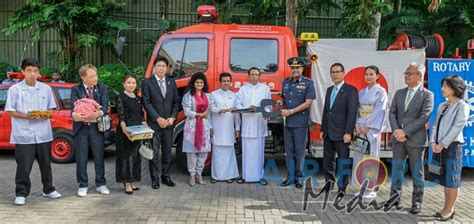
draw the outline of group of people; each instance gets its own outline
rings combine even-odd
[[[430,139],[428,136],[428,122],[434,107],[433,92],[423,87],[423,76],[425,72],[424,64],[413,63],[408,66],[404,74],[405,82],[407,87],[397,90],[389,106],[386,90],[379,85],[380,71],[375,65],[367,66],[365,70],[365,81],[367,86],[358,93],[356,88],[344,82],[345,67],[339,63],[334,63],[329,70],[334,85],[327,89],[321,128],[321,137],[324,143],[323,164],[325,179],[331,191],[336,184],[335,169],[336,154],[338,158],[338,169],[347,170],[352,163],[352,183],[357,186],[361,185],[356,179],[356,167],[363,158],[379,158],[381,143],[381,135],[390,124],[392,132],[392,145],[393,149],[391,190],[389,199],[384,203],[385,207],[401,207],[402,182],[404,178],[405,165],[408,157],[410,171],[413,179],[412,206],[409,213],[420,214],[423,200],[424,184],[424,157],[425,149],[430,144],[433,151],[444,171],[439,174],[439,184],[444,187],[445,202],[443,208],[433,215],[443,222],[452,219],[455,214],[454,209],[460,187],[462,163],[462,144],[464,140],[462,131],[467,122],[469,114],[469,106],[463,99],[466,89],[466,84],[459,75],[452,75],[445,77],[442,81],[442,94],[448,100],[439,105],[436,116],[436,120],[432,127]],[[353,161],[349,157],[349,145],[354,135],[358,135],[366,138],[370,146],[369,152],[363,152],[353,151]],[[344,196],[351,172],[341,172],[337,181],[338,196]],[[369,189],[362,195],[357,191],[356,196],[366,198],[375,198],[377,192]]]
[[[262,115],[260,101],[271,98],[270,87],[260,82],[261,70],[253,66],[248,71],[249,82],[240,88],[237,93],[231,92],[232,76],[228,73],[219,74],[220,88],[210,93],[206,76],[199,71],[190,78],[187,91],[181,99],[175,81],[167,76],[169,64],[166,58],[158,56],[154,62],[154,74],[141,82],[142,97],[136,95],[137,79],[132,75],[126,75],[123,79],[124,90],[117,98],[118,122],[116,136],[116,181],[122,183],[127,194],[140,189],[134,183],[141,181],[141,157],[138,149],[142,146],[142,141],[133,141],[127,127],[146,123],[155,131],[152,141],[153,159],[148,162],[153,190],[160,188],[160,183],[172,187],[176,185],[171,178],[171,151],[175,122],[182,107],[186,116],[182,141],[182,151],[186,153],[189,176],[189,185],[205,184],[202,174],[208,153],[212,153],[211,183],[222,181],[232,183],[235,179],[239,183],[257,182],[263,185],[269,184],[264,178],[264,152],[267,133],[267,120]],[[336,183],[336,160],[338,169],[354,171],[359,162],[368,156],[377,159],[380,153],[381,135],[390,124],[392,132],[393,158],[391,196],[384,206],[400,206],[405,160],[409,159],[410,170],[414,180],[411,213],[418,214],[421,210],[424,182],[423,158],[424,150],[430,143],[434,153],[439,155],[439,159],[446,170],[440,176],[440,184],[445,187],[445,204],[441,211],[435,214],[441,220],[453,219],[455,202],[459,193],[461,175],[461,146],[464,141],[462,130],[466,123],[469,113],[469,107],[462,99],[467,86],[458,75],[446,76],[442,82],[442,94],[448,100],[440,105],[432,129],[431,138],[427,137],[428,121],[433,109],[433,93],[422,86],[422,78],[425,71],[424,64],[410,63],[404,74],[407,87],[397,90],[390,106],[386,90],[377,83],[381,75],[376,65],[367,66],[365,70],[366,87],[359,92],[354,86],[344,82],[345,71],[343,64],[335,63],[330,68],[330,75],[334,84],[326,90],[320,136],[324,143],[323,164],[325,180],[329,191],[338,186],[338,197],[345,194],[351,173],[344,172],[339,175]],[[26,58],[21,66],[25,79],[9,89],[5,110],[12,116],[12,128],[11,143],[16,144],[15,158],[17,163],[15,204],[24,205],[31,186],[29,177],[34,159],[39,162],[43,185],[43,196],[51,198],[61,197],[52,184],[50,149],[52,134],[49,117],[31,116],[27,113],[33,110],[49,111],[56,107],[51,88],[36,80],[40,65],[36,59]],[[87,63],[78,70],[83,82],[72,89],[71,98],[73,103],[82,98],[91,98],[101,105],[100,109],[88,117],[73,112],[73,131],[77,165],[78,197],[87,196],[88,188],[87,161],[90,146],[94,161],[96,190],[101,194],[109,194],[104,173],[104,133],[97,128],[97,119],[105,115],[108,108],[108,98],[105,86],[97,82],[97,68]],[[300,189],[303,185],[305,152],[311,103],[316,98],[315,85],[311,79],[302,76],[305,59],[296,57],[287,60],[293,74],[282,83],[281,100],[277,104],[284,105],[280,115],[284,120],[284,137],[287,172],[287,177],[282,186],[293,184]],[[349,146],[355,135],[364,136],[370,144],[369,153],[355,152],[351,160]],[[234,147],[237,136],[242,138],[242,171],[240,176]],[[377,192],[369,190],[359,197],[374,198]],[[358,182],[352,173],[354,185],[359,186]]]

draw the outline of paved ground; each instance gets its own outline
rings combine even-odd
[[[365,211],[358,209],[349,214],[337,210],[329,203],[327,210],[322,211],[322,198],[310,200],[308,212],[302,210],[303,191],[292,187],[282,188],[272,181],[266,188],[255,184],[237,184],[217,183],[190,187],[186,184],[187,176],[174,165],[173,177],[178,186],[174,188],[163,186],[158,190],[151,189],[146,160],[142,165],[142,182],[138,184],[142,189],[129,196],[123,193],[123,187],[115,181],[115,161],[113,151],[106,154],[106,175],[112,195],[102,196],[90,189],[88,197],[79,198],[74,195],[77,189],[75,174],[75,164],[53,164],[54,185],[63,195],[62,199],[54,200],[41,197],[41,183],[37,164],[35,164],[31,177],[33,188],[25,206],[14,206],[14,172],[16,167],[12,152],[0,152],[0,222],[5,223],[17,222],[36,223],[288,223],[292,222],[325,223],[401,223],[434,222],[434,218],[430,217],[443,203],[442,187],[426,188],[422,213],[418,216],[410,215],[407,210],[384,212],[371,209]],[[474,223],[474,213],[472,207],[474,184],[474,170],[464,169],[463,174],[463,183],[462,192],[456,210],[455,223]],[[403,206],[410,207],[411,180],[404,192]],[[268,155],[266,159],[274,159],[280,170],[284,172],[283,157]],[[382,188],[377,201],[381,202],[386,199],[389,187],[386,183]],[[90,183],[93,183],[93,166],[90,160],[89,165]],[[353,193],[357,189],[349,189],[348,193]],[[335,195],[330,195],[331,202]],[[319,182],[322,177],[318,175]]]

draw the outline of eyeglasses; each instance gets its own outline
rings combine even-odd
[[[343,73],[343,71],[330,71],[330,74],[334,74]]]
[[[418,73],[404,72],[403,74],[406,76],[410,76],[418,74]]]

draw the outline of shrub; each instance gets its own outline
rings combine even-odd
[[[46,76],[51,77],[52,74],[55,70],[55,68],[51,67],[42,67],[39,72],[40,72],[41,75],[48,75]]]
[[[126,69],[120,64],[104,64],[98,68],[99,82],[104,84],[120,92],[124,90],[122,82],[124,76],[128,73]],[[145,67],[140,66],[133,68],[129,68],[132,72],[137,78],[137,89],[140,88],[141,80],[143,79],[145,72]]]
[[[16,72],[17,69],[13,66],[12,66],[7,62],[3,60],[0,59],[0,81],[4,79],[6,77],[6,73],[9,67],[13,68]]]

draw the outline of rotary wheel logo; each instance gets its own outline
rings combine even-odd
[[[355,179],[358,186],[360,187],[366,178],[368,180],[368,184],[367,189],[372,190],[379,186],[383,185],[387,181],[388,177],[388,171],[386,165],[376,158],[369,157],[360,161],[357,165],[355,169]]]
[[[469,117],[467,122],[466,126],[471,127],[473,127],[474,125],[474,114],[472,114],[472,113],[474,110],[474,83],[472,82],[466,82],[467,86],[465,96],[465,100],[468,105],[469,105],[471,113]]]

